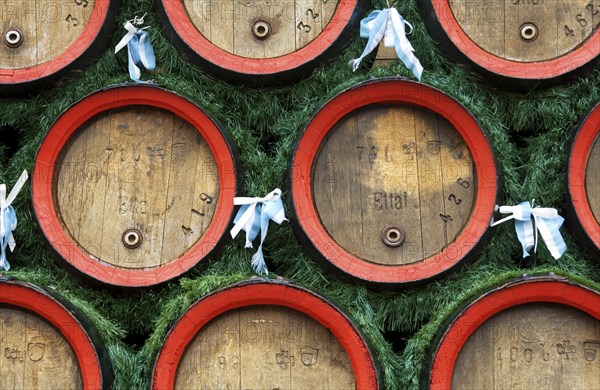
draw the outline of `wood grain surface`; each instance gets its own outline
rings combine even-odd
[[[102,261],[123,268],[147,268],[163,265],[176,259],[198,241],[210,224],[219,196],[219,182],[215,159],[205,140],[193,126],[167,111],[143,106],[135,106],[126,109],[109,111],[91,120],[79,130],[59,162],[54,187],[55,203],[63,224],[78,245]],[[139,247],[132,249],[124,246],[122,235],[132,228],[140,232],[142,240]]]
[[[176,389],[204,388],[213,389],[355,389],[355,381],[349,357],[330,331],[310,317],[298,311],[280,306],[254,306],[246,308],[231,310],[217,317],[200,330],[194,339],[189,345],[180,362],[176,376]]]
[[[456,238],[470,216],[476,185],[472,158],[468,148],[456,130],[441,116],[422,108],[400,105],[372,105],[355,111],[341,120],[329,133],[313,163],[312,185],[314,200],[321,222],[333,239],[346,250],[362,259],[379,264],[395,265],[417,262],[437,253]],[[381,239],[382,230],[392,224],[400,225],[406,236],[404,243],[398,247],[388,247]]]
[[[271,58],[285,55],[295,51],[307,45],[315,39],[327,25],[331,19],[337,7],[339,0],[295,0],[287,1],[253,0],[238,1],[234,0],[180,0],[184,3],[188,16],[199,32],[216,46],[230,53],[247,58]],[[253,32],[254,25],[260,21],[267,22],[270,27],[270,34],[262,39],[258,38]]]
[[[600,389],[600,322],[583,311],[564,305],[549,303],[529,303],[509,308],[493,316],[475,331],[463,346],[455,365],[452,381],[452,389]]]
[[[18,310],[7,306],[0,306],[0,389],[83,389],[81,374],[74,352],[62,335],[58,333],[54,327],[39,317],[22,310]]]
[[[532,62],[549,60],[566,55],[593,35],[600,23],[600,0],[448,0],[451,9],[460,27],[474,42],[484,50],[500,58],[520,62]],[[537,31],[537,37],[525,40],[520,32],[527,27],[526,23],[535,26],[529,32]],[[525,32],[525,37],[533,36]]]
[[[74,43],[83,31],[91,17],[95,6],[95,0],[72,0],[51,1],[17,0],[0,2],[0,24],[2,37],[0,37],[0,69],[19,69],[29,67],[48,62],[64,52]],[[13,48],[9,47],[4,40],[5,33],[13,29],[18,29],[22,34],[23,38],[21,46]]]
[[[591,210],[596,220],[600,225],[600,135],[597,135],[589,153],[585,176],[585,181],[586,191]]]

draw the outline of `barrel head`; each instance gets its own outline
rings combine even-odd
[[[233,215],[233,198],[238,190],[237,155],[220,126],[202,109],[179,95],[154,86],[116,86],[88,96],[67,109],[52,126],[39,150],[34,168],[32,192],[37,220],[47,240],[60,255],[65,266],[89,280],[124,287],[139,287],[159,284],[181,275],[216,252],[227,237],[225,233]]]

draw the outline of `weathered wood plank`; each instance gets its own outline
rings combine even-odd
[[[358,254],[362,253],[362,226],[358,225],[358,228],[347,228],[348,226],[357,227],[356,216],[361,214],[362,191],[360,179],[360,162],[364,157],[364,147],[360,145],[359,140],[360,136],[357,121],[357,114],[353,113],[340,123],[336,130],[330,132],[327,142],[323,143],[320,155],[324,156],[316,161],[313,171],[314,186],[319,189],[314,191],[315,205],[324,225],[328,227],[333,237],[343,243],[349,252]],[[342,160],[338,159],[339,156],[347,156]],[[336,209],[340,212],[332,212]]]
[[[591,209],[596,221],[600,222],[600,136],[596,136],[594,143],[590,151],[586,168],[585,179],[586,192]]]
[[[305,46],[317,37],[323,28],[323,13],[322,0],[296,0],[295,21],[296,49],[299,49]]]
[[[443,182],[445,207],[446,215],[450,215],[451,219],[445,224],[447,241],[448,244],[458,235],[471,216],[471,211],[474,204],[474,189],[477,185],[474,173],[474,164],[468,148],[464,141],[456,132],[450,123],[443,118],[438,117],[440,149],[441,171],[441,177]]]
[[[417,163],[419,175],[419,197],[421,216],[423,255],[429,257],[439,252],[447,244],[446,225],[453,222],[447,214],[444,200],[445,196],[443,181],[443,171],[440,158],[441,146],[439,138],[438,117],[416,109],[415,116],[415,132],[417,152]]]
[[[213,4],[213,0],[194,0],[192,1],[184,1],[183,4],[187,12],[187,14],[193,24],[203,36],[212,41],[212,34],[211,15],[217,12],[218,4]],[[231,3],[226,0],[218,2],[223,5]],[[219,25],[226,25],[225,21],[221,20]],[[216,36],[215,39],[219,39]]]
[[[78,216],[77,224],[69,223],[70,226],[76,226],[78,231],[76,240],[84,245],[91,254],[98,257],[103,256],[101,249],[103,235],[98,234],[97,226],[102,229],[104,221],[104,208],[106,193],[108,164],[107,155],[110,151],[109,142],[110,125],[112,120],[110,115],[103,115],[90,124],[90,128],[82,130],[79,134],[82,142],[77,141],[72,144],[73,148],[80,144],[85,147],[83,156],[72,156],[75,164],[80,165],[82,170],[81,184],[78,178],[71,176],[60,175],[67,184],[72,180],[80,185],[76,188],[70,188],[58,187],[60,195],[74,197],[73,211]],[[64,207],[61,211],[65,210],[71,207]]]
[[[240,1],[228,0],[221,1],[215,0],[211,0],[210,5],[210,11],[208,15],[209,20],[206,24],[210,26],[210,35],[209,40],[217,46],[226,51],[231,53],[235,53],[235,46],[236,42],[235,29],[236,24],[240,22],[239,17],[235,14]]]

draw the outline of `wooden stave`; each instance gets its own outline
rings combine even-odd
[[[458,37],[454,40],[449,35],[447,31],[441,23],[436,12],[436,7],[445,7],[436,4],[442,3],[446,4],[447,0],[425,0],[418,3],[427,30],[439,47],[449,59],[459,64],[465,65],[483,77],[477,77],[478,81],[508,90],[523,91],[539,88],[545,88],[566,83],[592,71],[600,62],[600,53],[593,48],[600,46],[600,34],[597,29],[593,36],[584,44],[577,48],[576,53],[577,65],[570,69],[559,63],[562,56],[552,61],[546,61],[529,63],[517,62],[499,59],[497,64],[493,61],[488,61],[496,69],[488,69],[482,59],[475,61],[467,52],[472,51],[483,51],[468,38]],[[554,74],[550,77],[536,76],[540,67]],[[457,24],[456,20],[451,16],[451,10],[444,8],[447,18],[452,19]],[[456,41],[467,44],[467,48],[459,47]],[[525,67],[525,71],[515,71],[516,66]],[[589,58],[588,53],[597,53],[595,57]],[[493,59],[493,55],[489,53],[489,57]],[[510,72],[505,71],[510,68]]]
[[[75,47],[78,52],[75,56],[69,53],[68,49],[50,62],[41,64],[21,70],[0,69],[0,97],[21,96],[48,85],[68,76],[74,72],[90,65],[107,49],[110,43],[110,38],[114,32],[114,26],[116,19],[117,13],[121,6],[123,0],[98,0],[96,6],[103,12],[104,17],[99,28],[94,31],[86,27],[86,42],[83,43],[84,47],[79,47],[83,44],[79,42],[80,38],[73,43],[69,49]],[[17,81],[12,81],[14,72],[17,74]]]
[[[35,222],[50,250],[57,254],[61,265],[72,274],[93,285],[101,286],[106,285],[119,289],[144,288],[158,286],[177,278],[217,256],[230,239],[227,229],[234,217],[233,197],[239,192],[243,184],[241,176],[241,167],[237,150],[222,127],[210,114],[190,100],[174,92],[161,87],[143,84],[118,84],[96,91],[74,103],[59,115],[44,138],[37,152],[32,173],[31,195]],[[163,266],[144,270],[125,270],[96,261],[83,250],[79,249],[77,243],[70,240],[68,234],[63,231],[52,200],[52,183],[54,175],[54,166],[44,162],[38,163],[41,154],[54,153],[54,163],[63,149],[48,152],[48,148],[56,147],[56,141],[50,146],[45,145],[52,131],[62,120],[67,124],[66,135],[59,129],[56,133],[62,139],[58,141],[59,147],[68,146],[70,136],[76,133],[79,127],[91,118],[107,110],[142,104],[171,110],[182,119],[199,126],[194,116],[202,115],[201,121],[208,121],[214,129],[211,138],[216,144],[215,149],[211,149],[217,163],[221,187],[231,202],[219,202],[211,223],[203,236],[187,251],[179,258]],[[82,105],[85,111],[84,116],[79,118],[72,110]],[[64,118],[70,114],[72,118],[77,117],[75,124]],[[217,152],[227,152],[226,156],[218,158]],[[218,216],[219,208],[228,215]],[[178,263],[182,259],[186,259],[183,266]],[[39,201],[38,192],[42,195],[43,201]],[[90,268],[95,270],[93,275],[89,273]],[[45,221],[51,219],[50,225]],[[108,98],[109,102],[101,101]],[[177,104],[184,106],[183,110]]]
[[[56,328],[69,344],[77,358],[83,381],[83,387],[87,389],[102,389],[107,390],[112,387],[114,376],[110,356],[98,332],[73,304],[49,288],[45,288],[10,277],[0,277],[0,282],[3,286],[0,290],[0,305],[12,306],[30,313],[43,319]]]
[[[325,103],[315,111],[299,138],[290,161],[286,186],[292,197],[290,204],[290,221],[294,232],[299,242],[303,243],[303,250],[324,270],[339,279],[346,282],[358,282],[372,288],[382,290],[396,290],[432,281],[443,277],[452,272],[457,271],[474,260],[490,239],[491,232],[488,228],[497,199],[501,197],[502,191],[501,187],[502,179],[499,173],[497,159],[491,143],[476,120],[468,112],[464,107],[443,92],[428,86],[402,78],[394,77],[386,77],[362,82],[343,91]],[[494,166],[494,177],[493,202],[489,194],[486,200],[489,216],[475,218],[471,217],[467,224],[471,224],[473,218],[481,221],[480,226],[484,231],[471,241],[465,255],[449,266],[445,267],[440,266],[430,267],[435,261],[422,260],[416,263],[397,266],[371,266],[381,279],[376,279],[369,275],[358,275],[356,270],[363,264],[340,263],[332,260],[331,256],[337,256],[341,252],[344,257],[348,252],[337,244],[333,239],[325,241],[321,244],[315,241],[324,237],[313,237],[308,234],[303,210],[307,208],[304,201],[299,207],[296,201],[304,196],[294,189],[295,177],[300,177],[301,173],[296,169],[297,161],[296,155],[300,144],[308,128],[319,113],[326,109],[330,110],[339,97],[347,93],[354,93],[364,87],[380,82],[396,82],[417,88],[421,86],[426,88],[431,92],[447,97],[471,117],[485,140],[489,151],[489,159],[485,161]],[[315,216],[309,217],[316,221],[317,230],[323,229],[324,234],[328,234],[323,227],[315,210]],[[482,177],[489,175],[487,166],[475,171]],[[323,139],[336,122],[335,120],[327,124]],[[482,197],[479,189],[484,187],[482,179],[478,189],[477,197]],[[333,254],[327,257],[318,246]],[[314,208],[314,203],[312,196],[308,196],[310,205]],[[452,247],[457,251],[463,251],[459,245]],[[367,264],[362,260],[350,255],[352,259]],[[394,277],[390,271],[403,275]],[[315,226],[309,221],[311,230],[315,230]],[[464,235],[460,232],[455,242]],[[416,104],[407,100],[401,103]],[[420,268],[428,269],[424,273]],[[439,114],[446,117],[438,111],[433,111]],[[474,203],[473,209],[479,204]],[[402,270],[405,266],[409,271]],[[430,270],[435,268],[435,274]],[[423,108],[432,108],[424,105]],[[393,100],[380,100],[388,102]],[[344,117],[340,114],[338,118]]]
[[[319,51],[306,62],[301,59],[307,55],[297,55],[298,51],[285,56],[262,60],[240,57],[229,53],[213,45],[199,33],[195,35],[195,28],[191,22],[179,10],[175,11],[166,9],[164,2],[166,1],[169,9],[179,8],[172,5],[170,0],[160,0],[156,4],[159,20],[167,37],[180,51],[187,60],[214,77],[237,84],[253,87],[268,87],[290,85],[304,78],[309,77],[316,68],[331,61],[341,55],[357,32],[360,21],[368,10],[368,2],[357,0],[345,1],[355,7],[349,11],[347,5],[343,15],[350,15],[344,27],[339,34],[334,35],[328,47]],[[298,66],[277,66],[276,62],[282,59],[290,58],[294,61],[301,61]],[[232,69],[239,63],[252,63],[255,69],[251,71]],[[192,47],[199,41],[205,50],[200,52]],[[269,72],[263,70],[266,65],[281,69]],[[301,49],[303,54],[313,47],[314,42]],[[179,31],[194,34],[188,38],[184,39]],[[220,59],[229,62],[231,66],[221,65],[216,59]],[[185,25],[173,25],[172,20],[179,22],[184,20]],[[343,21],[332,18],[331,23],[337,24]],[[217,58],[212,60],[206,59],[209,55]],[[315,41],[322,37],[318,36]],[[178,4],[182,0],[177,0]]]
[[[592,213],[585,189],[585,174],[589,153],[596,138],[600,137],[600,128],[597,124],[600,120],[600,103],[597,103],[579,123],[572,132],[566,146],[568,153],[565,179],[566,195],[564,205],[566,211],[565,218],[569,226],[584,248],[594,260],[600,261],[600,225]]]
[[[202,297],[192,304],[177,320],[167,334],[162,348],[155,357],[152,370],[151,389],[173,388],[179,362],[189,344],[201,329],[213,319],[230,310],[258,305],[269,305],[287,307],[300,312],[314,319],[333,333],[349,355],[355,375],[358,389],[365,388],[383,390],[383,385],[378,362],[366,339],[347,313],[325,298],[313,291],[289,281],[278,279],[252,278],[214,291]],[[198,321],[188,318],[192,316],[199,317]],[[267,291],[261,291],[262,287]]]
[[[455,363],[464,344],[477,328],[494,315],[504,310],[526,303],[552,303],[561,304],[578,309],[600,321],[600,293],[575,281],[549,273],[549,275],[530,276],[525,274],[520,278],[510,280],[479,295],[466,300],[440,325],[439,330],[431,342],[426,352],[425,362],[422,367],[420,377],[420,387],[424,389],[449,389]],[[452,352],[450,358],[438,358],[441,347],[446,351]],[[540,291],[528,291],[529,286],[540,286]],[[456,329],[461,325],[468,330],[462,332]],[[452,341],[444,342],[452,337]]]

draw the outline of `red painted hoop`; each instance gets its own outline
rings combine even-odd
[[[66,340],[76,355],[83,382],[83,388],[88,389],[100,389],[108,386],[101,370],[102,366],[97,352],[90,338],[79,321],[72,315],[68,309],[40,289],[28,284],[0,281],[0,304],[12,305],[34,313],[52,324]]]
[[[589,154],[594,143],[600,132],[600,104],[597,104],[592,110],[577,131],[573,142],[569,156],[567,178],[568,193],[570,198],[570,202],[569,206],[573,209],[576,217],[572,222],[580,225],[583,233],[600,253],[600,226],[592,212],[586,190],[585,181],[585,176]]]
[[[226,232],[233,213],[233,199],[238,189],[236,164],[231,148],[222,132],[209,116],[192,102],[172,92],[156,87],[138,85],[117,87],[97,92],[76,103],[64,112],[51,127],[42,144],[36,157],[32,177],[32,196],[34,211],[41,229],[49,242],[67,263],[85,275],[103,283],[127,287],[141,287],[155,285],[177,277],[189,270],[213,251]],[[121,269],[96,260],[75,244],[62,227],[53,201],[52,186],[56,163],[61,151],[68,143],[71,136],[87,121],[99,113],[115,108],[119,108],[133,105],[143,105],[165,109],[193,125],[205,139],[215,158],[219,176],[219,198],[211,224],[196,244],[176,260],[162,266],[148,269]]]
[[[320,58],[338,42],[342,36],[348,33],[349,24],[358,24],[358,19],[367,5],[359,0],[340,0],[334,14],[326,27],[317,38],[303,48],[283,56],[263,59],[241,57],[226,51],[215,45],[200,33],[190,19],[181,0],[161,0],[159,3],[165,15],[167,24],[188,49],[203,62],[207,62],[218,68],[218,72],[226,71],[229,75],[235,74],[247,77],[246,83],[257,82],[256,77],[272,76],[276,77],[306,66]],[[277,83],[282,81],[275,79],[269,81],[259,80]]]
[[[82,32],[71,46],[50,61],[33,66],[20,69],[0,69],[0,85],[20,85],[41,80],[58,73],[69,67],[75,62],[81,59],[85,56],[95,43],[104,42],[109,29],[112,30],[112,14],[117,5],[115,0],[96,0],[92,14],[87,24]]]
[[[357,389],[376,389],[380,387],[377,370],[369,349],[359,333],[348,318],[334,306],[312,292],[286,283],[260,281],[262,282],[249,282],[226,288],[208,295],[195,303],[178,321],[169,333],[155,363],[152,379],[152,389],[173,389],[176,372],[181,358],[187,346],[202,327],[213,319],[229,310],[256,305],[269,305],[284,306],[301,312],[313,318],[332,332],[349,355],[356,380]]]
[[[499,187],[495,158],[490,143],[475,120],[466,109],[450,97],[440,91],[426,85],[402,79],[382,79],[361,84],[343,92],[332,99],[321,108],[308,124],[298,144],[292,163],[290,184],[297,223],[317,251],[332,265],[346,274],[364,281],[382,284],[399,284],[425,281],[448,271],[459,263],[483,237],[486,232],[493,213]],[[375,103],[389,103],[412,104],[429,109],[439,114],[449,121],[464,139],[473,157],[478,181],[476,200],[471,217],[455,241],[447,246],[440,252],[422,261],[397,267],[366,262],[359,259],[339,246],[327,232],[321,223],[312,197],[311,180],[312,165],[321,144],[329,130],[343,117],[354,110]]]
[[[453,321],[445,333],[436,350],[429,379],[429,385],[431,389],[449,389],[456,360],[463,345],[475,330],[496,313],[511,307],[532,302],[544,302],[564,304],[579,309],[600,320],[600,294],[575,284],[564,281],[546,279],[542,280],[531,279],[510,284],[479,298],[460,313],[458,318]]]
[[[520,62],[507,60],[493,55],[485,51],[467,36],[461,28],[450,7],[448,0],[429,0],[437,20],[450,41],[462,54],[477,65],[496,74],[507,77],[525,80],[538,80],[555,78],[566,74],[584,66],[592,61],[598,56],[600,44],[600,34],[597,29],[588,40],[572,51],[568,53],[569,61],[564,61],[564,56],[550,60],[537,62]]]

